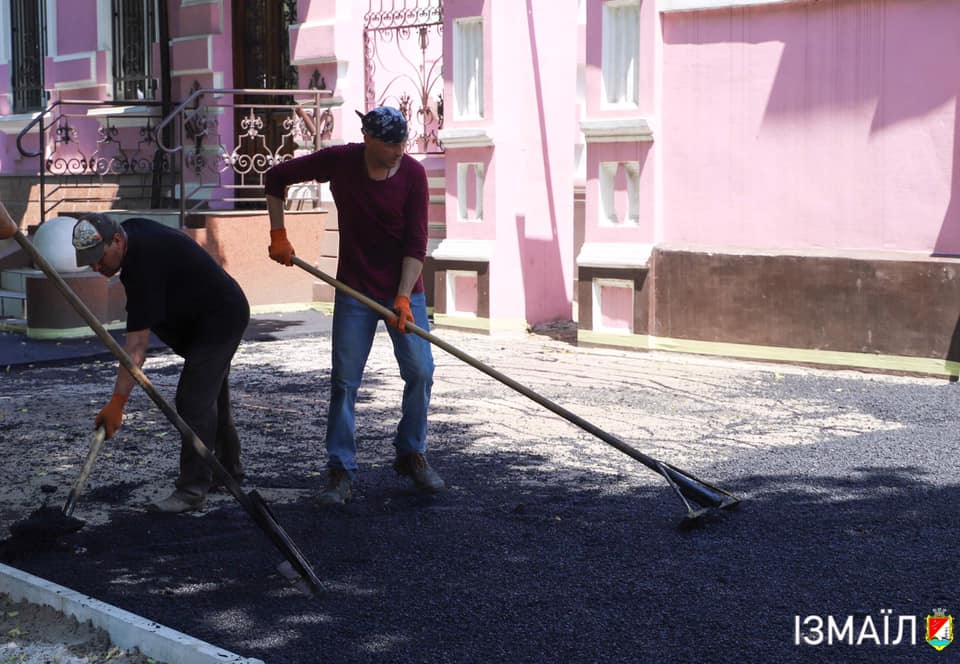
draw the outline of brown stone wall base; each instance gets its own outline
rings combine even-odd
[[[815,365],[822,356],[824,365],[871,366],[873,357],[884,366],[896,366],[895,358],[920,360],[927,364],[907,363],[902,366],[941,367],[960,358],[960,259],[899,254],[860,252],[844,256],[741,254],[659,247],[652,254],[650,277],[642,284],[633,270],[580,268],[579,290],[581,339],[628,347],[703,349],[708,353],[801,361]],[[634,336],[618,341],[616,335],[593,331],[590,315],[591,279],[598,277],[633,279],[637,285]],[[646,325],[642,319],[645,290],[651,299]]]
[[[316,279],[303,270],[278,264],[268,257],[270,219],[262,212],[205,213],[202,220],[192,216],[185,231],[207,250],[242,287],[252,307],[268,307],[272,305],[308,304],[316,300],[315,284]],[[285,213],[285,224],[288,238],[299,256],[327,271],[329,260],[320,260],[332,253],[335,269],[337,245],[337,232],[334,219],[324,210]]]
[[[29,336],[57,336],[54,332],[58,330],[64,331],[63,336],[94,336],[85,320],[66,300],[54,282],[40,271],[26,278],[27,318],[27,331]],[[125,296],[123,288],[118,280],[111,281],[92,271],[74,273],[61,273],[60,275],[69,287],[100,322],[106,324],[121,321],[125,318]]]
[[[655,336],[798,348],[956,360],[960,306],[960,260],[952,258],[900,258],[887,255],[849,257],[746,255],[659,250],[654,255],[655,295]]]

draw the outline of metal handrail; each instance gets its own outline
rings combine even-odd
[[[46,129],[44,125],[44,119],[60,106],[79,105],[90,107],[158,107],[162,106],[163,102],[150,100],[110,101],[88,100],[69,100],[59,99],[45,106],[19,133],[16,142],[17,150],[22,156],[31,158],[40,157],[41,161],[38,171],[39,182],[40,212],[40,223],[45,222],[46,212],[46,165],[42,162],[46,152]],[[23,139],[32,131],[34,127],[38,127],[38,152],[27,151],[23,145]]]
[[[296,114],[312,136],[314,149],[320,146],[322,118],[330,115],[328,107],[338,105],[331,90],[319,89],[201,88],[197,87],[152,129],[155,147],[162,153],[176,156],[179,173],[173,176],[179,179],[180,225],[185,222],[187,211],[187,174],[185,150],[188,129],[186,115],[195,112],[205,112],[206,108],[219,107],[271,109],[284,109]],[[128,109],[137,107],[151,109],[170,106],[159,100],[129,100],[119,101],[59,99],[45,106],[17,135],[17,149],[22,156],[41,159],[39,171],[41,223],[45,220],[47,197],[47,165],[43,160],[47,157],[48,141],[47,132],[64,116],[70,115],[61,107],[82,106],[92,111],[98,108]],[[245,99],[237,103],[236,95],[247,97],[279,97],[290,102],[257,104]],[[38,151],[29,151],[23,144],[24,138],[34,131],[39,131]],[[201,104],[200,99],[208,94],[212,99],[208,106]],[[179,126],[173,128],[170,124],[179,119]],[[168,140],[174,140],[176,145],[167,145]]]
[[[144,107],[153,106],[158,107],[163,106],[162,102],[150,100],[120,101],[74,100],[56,100],[38,112],[37,116],[20,131],[16,141],[18,152],[25,157],[38,157],[44,155],[44,132],[43,121],[44,117],[51,114],[60,105],[75,105],[109,107]],[[22,146],[22,140],[38,123],[40,127],[40,150],[36,152],[29,152]]]
[[[201,88],[194,91],[169,114],[157,127],[156,131],[159,135],[177,116],[190,106],[194,101],[207,94],[222,95],[244,95],[283,96],[293,97],[300,96],[314,96],[314,104],[317,109],[321,106],[320,101],[320,96],[332,97],[332,90],[302,89],[297,90],[285,89],[275,89],[245,88],[237,89]],[[162,141],[162,137],[158,137],[158,146],[165,151],[172,154],[181,151],[183,146],[182,140],[176,147],[168,147]],[[286,108],[290,105],[273,105],[277,108]],[[270,108],[268,104],[259,107]]]
[[[319,146],[320,134],[299,107],[303,105],[296,97],[312,99],[315,121],[320,119],[321,97],[332,97],[332,91],[319,89],[282,89],[236,88],[225,89],[215,88],[197,88],[160,122],[156,129],[158,147],[169,154],[179,154],[180,202],[180,218],[182,226],[187,214],[187,195],[186,170],[184,162],[185,128],[186,122],[180,121],[178,128],[177,145],[171,147],[162,142],[165,128],[187,110],[198,110],[199,100],[205,95],[214,95],[218,97],[243,95],[248,96],[280,96],[292,99],[294,104],[228,104],[235,108],[255,107],[260,108],[296,108],[298,114],[311,129],[314,135],[314,149]]]

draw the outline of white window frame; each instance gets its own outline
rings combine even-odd
[[[600,190],[600,204],[598,225],[608,227],[635,227],[639,225],[639,187],[640,165],[639,161],[619,162],[601,162],[599,166],[598,183]],[[622,221],[618,218],[616,207],[616,178],[622,165],[627,187],[627,207]]]
[[[454,97],[454,120],[475,120],[483,118],[483,87],[484,67],[483,22],[481,17],[458,18],[454,22],[453,49],[454,73],[453,77]]]
[[[639,65],[640,37],[639,30],[640,0],[610,0],[603,4],[601,56],[601,106],[613,108],[636,108],[639,104]]]
[[[459,221],[469,223],[483,222],[483,192],[485,178],[483,162],[458,162],[457,167],[457,185],[458,217]],[[475,218],[468,218],[467,196],[468,180],[471,166],[474,170],[474,181],[476,196]]]
[[[446,315],[454,315],[464,317],[477,317],[476,311],[466,311],[458,309],[456,299],[456,280],[461,277],[466,278],[473,278],[478,287],[478,299],[479,297],[479,275],[477,271],[457,270],[446,270]]]
[[[634,309],[635,303],[635,283],[630,279],[594,278],[592,282],[592,330],[613,334],[622,334],[626,335],[633,334],[633,330],[635,313]],[[629,315],[627,328],[604,327],[603,323],[602,310],[602,291],[603,287],[629,289],[631,294]]]
[[[800,0],[658,0],[658,10],[662,12],[669,12],[699,10],[716,9],[757,5],[780,4],[788,2],[797,2]]]

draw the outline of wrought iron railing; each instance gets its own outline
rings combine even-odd
[[[22,156],[31,158],[40,157],[39,179],[40,221],[44,220],[56,205],[62,204],[65,190],[102,179],[106,176],[131,176],[156,197],[159,191],[169,184],[171,170],[167,155],[158,149],[155,126],[161,119],[162,102],[130,101],[57,100],[48,105],[22,129],[17,138],[17,148]],[[38,150],[25,148],[24,142],[36,130]],[[52,178],[55,189],[49,189]]]
[[[181,227],[188,213],[203,209],[265,208],[263,185],[265,172],[274,164],[315,149],[332,136],[334,119],[331,108],[343,103],[327,90],[199,89],[196,85],[189,97],[164,118],[160,101],[108,101],[58,100],[45,107],[17,136],[17,148],[22,156],[42,159],[39,169],[41,222],[70,196],[70,190],[103,182],[107,177],[132,178],[149,196],[151,208],[179,209]],[[229,113],[236,122],[229,139],[221,135],[222,120]],[[36,134],[39,146],[35,151],[25,146],[26,137]]]
[[[444,111],[442,71],[443,7],[441,0],[393,0],[376,2],[371,0],[369,10],[365,13],[363,35],[365,73],[365,101],[367,110],[379,105],[389,105],[399,108],[408,121],[409,130],[406,151],[417,154],[443,153],[443,147],[438,138],[438,131],[443,128]]]
[[[173,156],[178,165],[181,219],[197,209],[264,208],[264,175],[273,165],[317,149],[323,140],[331,139],[334,123],[331,108],[343,103],[328,90],[240,89],[195,89],[156,129],[161,133],[168,125],[176,128],[175,143],[167,147],[161,140],[161,149]],[[235,140],[225,143],[220,132],[221,119],[226,112],[235,112]]]

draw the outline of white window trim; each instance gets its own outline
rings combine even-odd
[[[431,253],[431,257],[437,260],[448,260],[478,262],[491,262],[495,243],[491,240],[457,239],[445,238],[439,244]]]
[[[666,13],[670,12],[702,10],[757,5],[780,4],[791,2],[798,2],[801,0],[658,0],[658,7],[660,11]]]
[[[583,244],[576,260],[576,266],[581,267],[614,268],[634,269],[636,268],[648,268],[653,249],[653,244],[621,243],[596,243],[588,242]]]
[[[483,210],[484,166],[482,162],[459,162],[457,166],[457,188],[458,210],[458,221],[466,223],[479,223],[483,221]],[[476,196],[475,218],[467,218],[467,198],[468,178],[471,166],[474,170],[474,183]]]
[[[641,5],[641,0],[608,0],[603,5],[601,56],[600,81],[601,107],[608,110],[629,109],[635,109],[639,107],[640,95],[639,84],[640,54],[639,16]],[[618,70],[622,69],[622,63],[609,59],[614,57],[610,52],[610,42],[613,38],[613,24],[608,20],[609,10],[635,6],[637,12],[636,37],[632,78],[632,93],[629,99],[621,101],[610,101],[607,89],[607,78],[611,74],[605,70],[612,65],[616,65]],[[616,74],[622,73],[617,70]]]
[[[600,162],[599,168],[598,181],[600,189],[600,206],[598,223],[599,227],[636,228],[639,224],[639,187],[640,165],[638,161],[632,161],[618,162]],[[621,221],[617,216],[616,205],[616,179],[622,165],[627,187],[627,208],[624,212],[624,217]]]
[[[112,5],[111,0],[97,0],[97,50],[110,52],[112,49]]]
[[[633,334],[634,308],[634,297],[631,296],[628,323],[627,328],[609,327],[603,327],[601,294],[603,286],[622,289],[629,289],[633,296],[635,286],[633,280],[605,278],[594,278],[592,282],[592,315],[593,323],[591,328],[595,331],[600,331],[610,334],[621,334],[626,335]]]
[[[478,147],[489,147],[494,145],[494,139],[486,128],[466,129],[458,129],[446,128],[438,131],[438,139],[443,145],[445,149],[467,148]]]
[[[3,10],[0,14],[0,65],[9,65],[12,59],[11,27],[12,25],[12,7],[10,2],[3,2]]]
[[[454,25],[453,47],[454,73],[454,120],[478,120],[483,118],[484,108],[484,92],[483,85],[484,71],[483,22],[482,17],[455,18]],[[465,58],[462,28],[468,25],[479,25],[480,31],[479,54],[479,68],[476,81],[477,98],[476,100],[477,108],[463,112],[464,102],[462,98],[466,92],[465,88],[466,82],[461,70],[465,65],[463,58]]]
[[[479,277],[477,271],[459,270],[446,270],[446,314],[471,318],[475,318],[477,314],[473,311],[462,310],[458,308],[456,300],[456,279],[459,277],[472,278],[478,281]]]
[[[585,119],[580,122],[580,128],[587,143],[622,142],[647,142],[655,140],[649,119],[641,117],[622,118]]]

